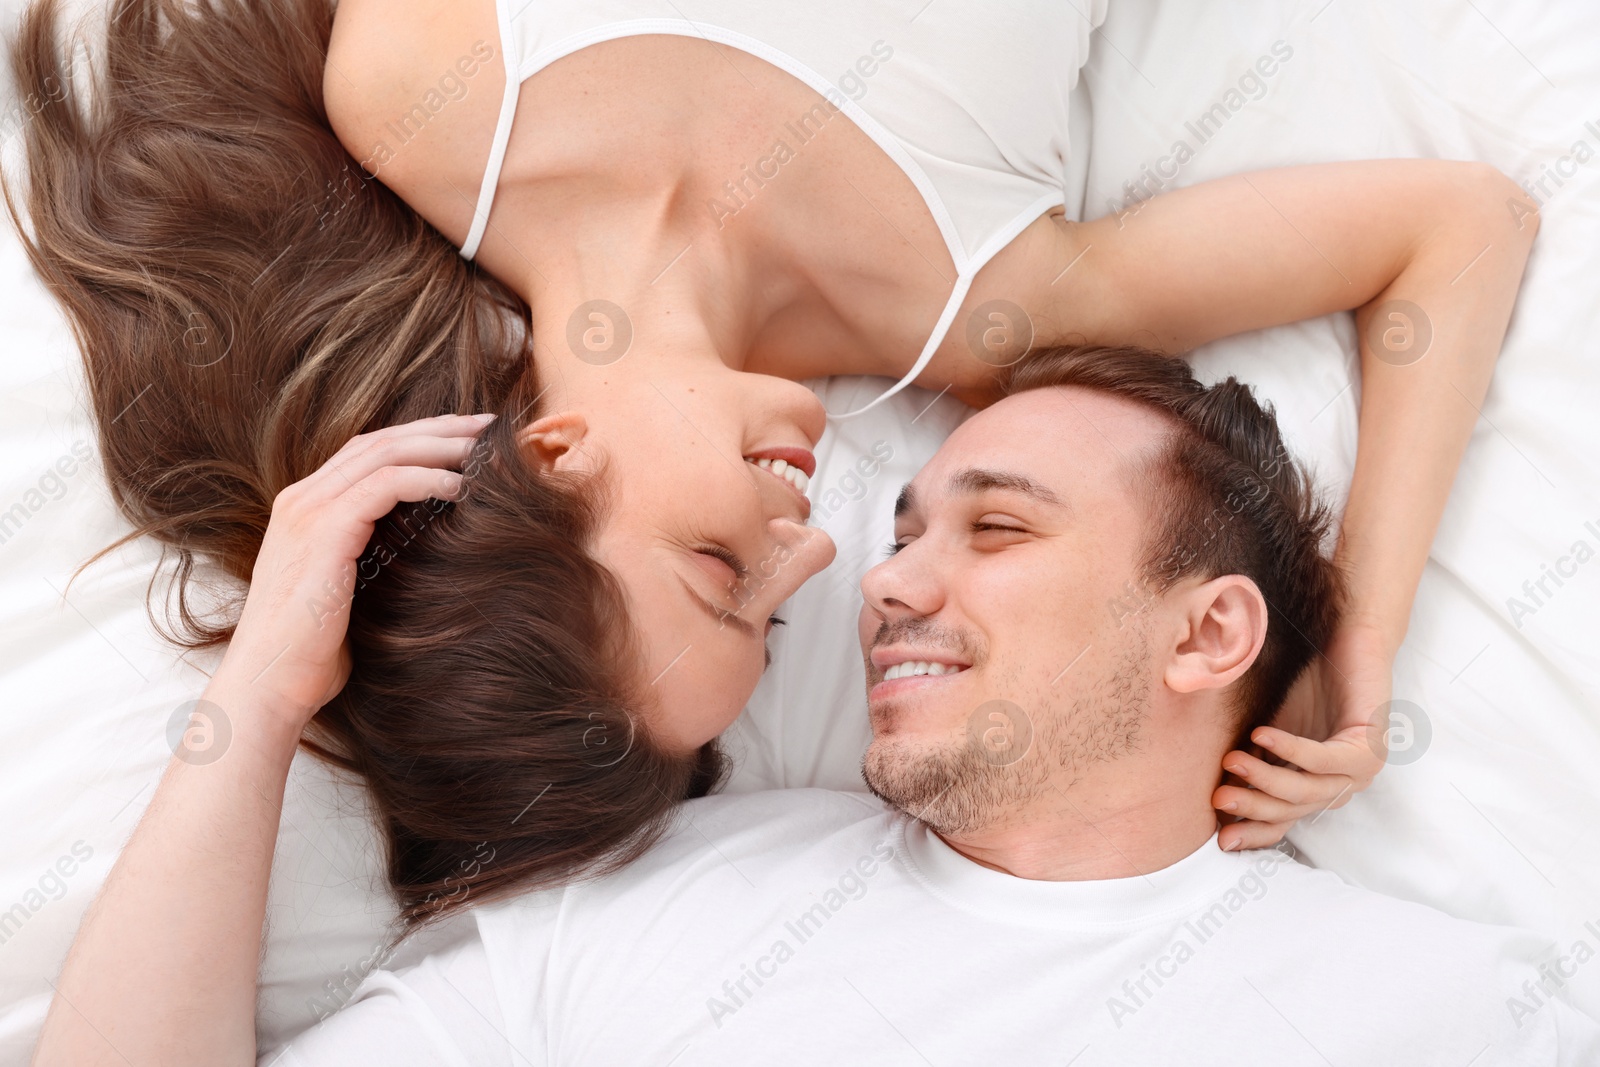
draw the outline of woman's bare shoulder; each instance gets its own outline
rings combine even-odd
[[[352,156],[449,236],[458,240],[465,234],[502,99],[505,79],[494,0],[339,0],[322,87],[329,123]]]

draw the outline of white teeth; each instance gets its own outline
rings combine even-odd
[[[756,460],[747,459],[747,461],[771,473],[788,481],[793,485],[803,494],[808,491],[810,479],[800,468],[793,466],[782,460],[763,459]]]
[[[923,661],[909,661],[893,665],[884,671],[884,680],[888,681],[906,677],[929,676],[940,676],[958,673],[966,668],[961,666]]]

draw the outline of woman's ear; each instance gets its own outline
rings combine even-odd
[[[586,419],[578,412],[559,412],[539,418],[525,426],[517,432],[516,440],[519,448],[543,472],[577,473],[582,474],[592,473],[596,465],[592,447],[586,448],[588,429]]]
[[[1224,688],[1242,676],[1256,660],[1266,636],[1268,621],[1267,605],[1253,580],[1238,574],[1222,576],[1194,587],[1183,595],[1184,629],[1165,670],[1165,683],[1176,692],[1185,693]]]

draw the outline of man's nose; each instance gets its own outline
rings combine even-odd
[[[874,567],[863,577],[861,585],[864,601],[872,611],[885,619],[908,616],[931,616],[941,609],[945,595],[942,569],[938,566],[932,546],[919,539],[903,547],[894,555]]]

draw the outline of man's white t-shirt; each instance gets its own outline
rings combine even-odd
[[[684,805],[678,828],[640,860],[616,875],[477,909],[458,944],[404,971],[371,975],[348,1005],[266,1061],[285,1067],[467,1065],[891,1065],[1050,1064],[1086,1067],[1183,1064],[1380,1067],[1600,1064],[1600,1026],[1553,995],[1537,966],[1550,954],[1533,934],[1455,920],[1430,909],[1361,890],[1273,851],[1223,853],[1212,840],[1169,868],[1129,879],[1065,882],[1022,880],[972,863],[920,824],[862,795],[809,789],[709,798]]]

